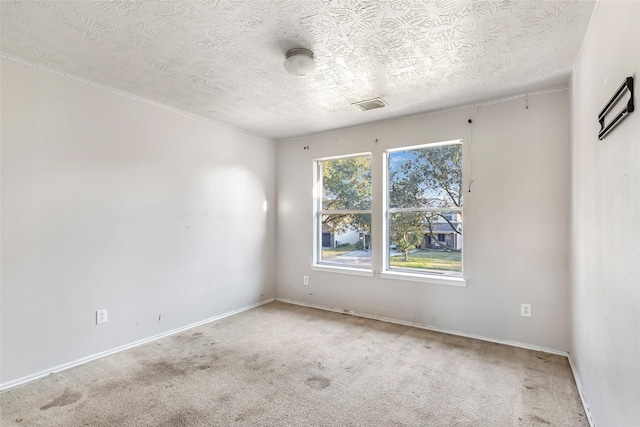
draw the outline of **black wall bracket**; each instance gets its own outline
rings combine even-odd
[[[601,128],[598,135],[598,139],[602,140],[621,122],[632,112],[634,111],[634,96],[633,77],[627,77],[623,83],[614,94],[600,113],[599,113],[598,118]],[[610,124],[605,124],[605,117],[628,91],[630,95],[630,97],[625,108],[620,111],[613,120],[608,123]]]

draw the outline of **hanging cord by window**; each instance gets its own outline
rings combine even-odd
[[[469,181],[468,192],[471,193],[471,187],[474,181],[473,179],[472,160],[472,118],[477,112],[480,108],[478,105],[473,112],[468,120],[469,127],[468,134],[468,141],[469,163]]]

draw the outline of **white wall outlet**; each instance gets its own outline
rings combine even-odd
[[[107,309],[101,309],[96,311],[96,324],[108,323],[107,322]]]
[[[307,276],[303,276],[303,283],[304,285],[308,285],[309,283],[309,277]]]
[[[531,304],[521,304],[521,316],[524,317],[531,317]]]

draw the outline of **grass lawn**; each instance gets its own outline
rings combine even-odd
[[[322,259],[325,260],[333,258],[355,250],[355,244],[337,248],[322,248]]]
[[[425,269],[451,271],[461,271],[461,252],[450,252],[427,250],[419,250],[409,254],[408,261],[404,261],[404,255],[394,256],[390,258],[390,266],[394,267]]]

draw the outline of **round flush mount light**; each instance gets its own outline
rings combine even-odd
[[[287,51],[284,66],[287,72],[290,74],[303,77],[309,75],[314,71],[316,66],[313,52],[304,48],[294,48]]]

